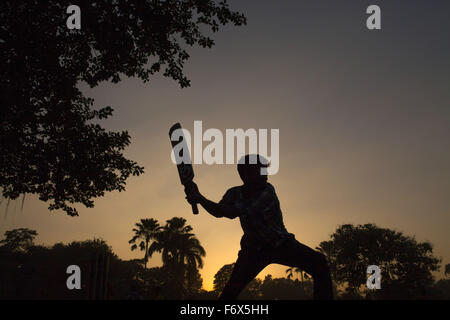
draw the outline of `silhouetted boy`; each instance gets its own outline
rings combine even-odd
[[[293,234],[288,233],[284,225],[278,199],[273,186],[267,182],[267,175],[261,175],[261,168],[267,168],[266,161],[261,161],[258,155],[247,155],[239,161],[238,172],[244,184],[229,189],[218,204],[209,200],[202,195],[194,183],[186,192],[188,201],[192,204],[197,203],[201,204],[205,210],[215,217],[226,217],[231,219],[239,217],[244,234],[241,240],[241,248],[231,276],[219,299],[227,300],[236,299],[245,286],[259,274],[267,265],[274,263],[302,269],[312,276],[314,281],[314,299],[332,299],[332,287],[329,269],[324,255],[298,242]],[[250,162],[250,157],[255,157],[257,161]]]

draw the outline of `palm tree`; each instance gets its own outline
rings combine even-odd
[[[286,269],[287,277],[289,279],[291,279],[293,277],[293,273],[297,273],[300,274],[301,281],[303,284],[304,279],[309,279],[309,278],[308,274],[299,268],[297,267],[293,267]]]
[[[188,280],[187,287],[191,289],[191,285],[190,281],[195,273],[197,269],[203,268],[203,258],[206,254],[204,249],[201,245],[198,239],[194,235],[191,234],[187,235],[182,235],[178,255],[178,265],[186,267],[186,275]]]
[[[141,219],[140,222],[135,224],[136,228],[132,228],[135,234],[131,240],[129,240],[129,244],[134,244],[130,247],[132,251],[138,248],[138,245],[140,250],[145,252],[144,259],[144,268],[145,270],[148,260],[149,256],[149,248],[151,239],[156,239],[158,233],[160,232],[161,228],[157,220],[151,218],[149,219]],[[136,243],[140,240],[139,244]]]
[[[192,227],[186,224],[186,219],[175,217],[170,219],[158,234],[155,241],[151,245],[149,249],[150,256],[155,252],[161,252],[163,263],[166,268],[173,275],[180,294],[184,287],[184,283],[186,279],[192,279],[191,275],[195,273],[197,269],[203,267],[203,259],[205,252],[199,241],[192,232]],[[190,288],[190,283],[187,283],[187,288]]]

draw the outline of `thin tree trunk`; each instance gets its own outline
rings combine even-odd
[[[148,241],[146,241],[145,253],[144,262],[144,270],[148,269],[147,268],[148,254]]]
[[[108,255],[106,256],[105,267],[105,272],[104,289],[103,300],[106,300],[108,296],[108,280],[109,272],[110,260],[110,256]]]

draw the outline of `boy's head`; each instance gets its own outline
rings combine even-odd
[[[269,164],[268,160],[261,156],[256,154],[247,154],[239,160],[237,168],[240,176],[245,185],[261,186],[267,184],[267,174],[263,174],[262,171],[264,171],[263,168],[268,168]]]

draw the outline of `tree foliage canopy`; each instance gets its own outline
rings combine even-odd
[[[132,251],[138,248],[142,251],[144,251],[144,269],[146,269],[149,255],[148,251],[150,242],[153,238],[154,240],[161,229],[157,220],[151,218],[149,219],[141,219],[140,222],[135,224],[136,228],[133,228],[134,236],[129,240],[129,244],[132,244],[131,249]],[[137,241],[140,244],[136,244]]]
[[[327,256],[333,279],[339,284],[346,284],[350,290],[358,291],[360,287],[365,286],[367,279],[367,266],[372,265],[378,265],[381,271],[381,281],[382,291],[386,299],[390,296],[402,296],[406,298],[407,294],[417,294],[422,290],[430,286],[433,282],[432,272],[439,270],[440,259],[433,256],[432,245],[428,242],[417,242],[415,238],[403,235],[403,233],[384,228],[380,228],[373,224],[368,224],[355,226],[350,224],[346,224],[339,227],[331,236],[331,240],[321,242],[318,249]]]
[[[205,250],[199,241],[192,232],[193,228],[186,224],[186,219],[179,217],[174,217],[166,222],[166,223],[159,232],[155,235],[155,239],[149,247],[148,252],[150,257],[156,252],[161,253],[164,268],[167,273],[168,280],[165,284],[165,286],[172,288],[170,295],[172,299],[179,299],[191,295],[194,291],[198,291],[201,287],[202,280],[197,270],[203,268],[203,259],[206,254]]]
[[[214,276],[214,283],[213,281],[214,291],[215,291],[219,294],[222,292],[224,288],[231,276],[235,264],[233,263],[231,264],[227,264],[223,266],[217,272]]]
[[[113,190],[123,191],[129,176],[143,174],[143,168],[133,161],[125,158],[121,152],[130,144],[130,137],[127,131],[111,132],[104,129],[97,122],[112,115],[113,109],[109,106],[94,108],[94,100],[84,96],[77,86],[82,82],[94,87],[103,81],[119,82],[122,76],[137,77],[147,82],[151,75],[161,70],[165,76],[176,80],[182,88],[191,85],[183,72],[183,66],[189,55],[184,47],[191,46],[211,47],[215,42],[204,32],[217,32],[220,26],[229,23],[240,25],[247,23],[245,17],[241,14],[230,10],[226,1],[199,0],[93,1],[76,1],[81,10],[81,29],[69,30],[66,25],[68,1],[21,1],[5,0],[0,3],[0,187],[5,198],[15,199],[21,194],[37,194],[41,201],[50,201],[49,210],[62,209],[72,216],[79,215],[73,203],[80,203],[88,207],[93,207],[93,199]]]
[[[35,237],[39,234],[35,231],[27,228],[20,228],[11,230],[5,232],[5,238],[2,240],[0,240],[0,245],[11,251],[26,251],[29,247],[33,246]]]

